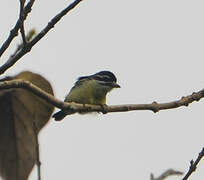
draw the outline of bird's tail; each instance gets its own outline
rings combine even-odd
[[[55,115],[54,113],[52,117],[56,120],[54,121],[59,121],[63,119],[67,114],[66,113],[62,111],[59,111],[55,113]]]
[[[54,116],[52,116],[55,120],[56,121],[60,121],[67,115],[74,114],[74,112],[62,111],[63,110],[59,111],[52,115]]]

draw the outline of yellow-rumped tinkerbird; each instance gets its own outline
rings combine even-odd
[[[83,104],[102,105],[106,105],[106,97],[107,93],[111,91],[114,88],[120,88],[120,85],[117,84],[117,79],[115,75],[112,72],[108,71],[101,71],[92,75],[79,77],[74,85],[68,94],[65,98],[64,102],[73,102]],[[54,114],[53,117],[56,121],[60,121],[61,120],[67,115],[73,114],[73,111],[67,110],[61,110]]]

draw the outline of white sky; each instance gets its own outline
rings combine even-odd
[[[128,0],[124,1],[120,0],[85,0],[51,30],[47,36],[41,40],[31,52],[20,60],[11,70],[7,71],[6,75],[12,75],[24,70],[29,70],[40,73],[51,81],[57,98],[63,99],[70,89],[78,76],[92,74],[101,70],[110,70],[115,73],[122,88],[111,92],[108,97],[108,104],[151,103],[156,100],[158,102],[168,102],[202,89],[204,84],[203,76],[204,42],[204,13],[203,8],[204,2],[200,0]],[[155,114],[148,111],[143,111],[120,113],[115,113],[104,115],[72,115],[60,122],[51,121],[42,131],[40,135],[40,141],[42,168],[42,179],[47,180],[57,179],[86,180],[133,180],[138,179],[145,180],[150,179],[151,172],[158,176],[166,169],[171,168],[182,171],[188,170],[190,160],[197,157],[203,146],[202,139],[204,135],[203,126],[203,99],[202,101],[178,109],[162,111]],[[36,28],[39,32],[52,17],[71,2],[65,0],[51,1],[36,1],[33,10],[26,23],[26,29]],[[16,21],[18,13],[18,1],[7,0],[0,3],[1,25],[0,44],[5,40]],[[197,170],[190,179],[196,180],[204,179],[204,164],[202,160]],[[4,57],[5,61],[15,48],[18,40]],[[36,180],[36,168],[28,180]],[[176,180],[182,178],[173,176],[168,180]]]

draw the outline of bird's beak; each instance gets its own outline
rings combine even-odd
[[[120,85],[115,82],[113,82],[112,85],[113,88],[120,88]]]

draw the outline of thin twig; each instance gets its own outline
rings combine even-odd
[[[102,107],[98,105],[82,104],[78,104],[73,102],[69,103],[61,101],[57,99],[53,96],[47,93],[31,83],[27,81],[18,79],[20,80],[16,80],[6,81],[0,82],[0,89],[22,88],[26,89],[30,91],[39,97],[43,99],[54,106],[64,110],[68,109],[72,111],[73,112],[101,112],[105,113],[116,112],[133,111],[138,110],[149,110],[155,112],[155,113],[161,110],[171,109],[176,108],[183,106],[187,106],[191,103],[195,101],[199,101],[200,99],[204,97],[204,89],[195,93],[195,92],[191,95],[183,97],[179,100],[174,101],[165,103],[160,103],[154,102],[150,104],[134,104],[116,105],[106,106]]]
[[[170,176],[175,175],[181,175],[184,173],[182,172],[171,169],[169,169],[167,170],[158,177],[156,178],[155,179],[153,174],[151,174],[150,179],[151,180],[163,180]]]
[[[35,29],[33,29],[29,31],[25,38],[26,38],[26,43],[30,41],[35,35],[36,33]],[[23,44],[23,41],[21,44],[17,45],[16,49],[12,55],[9,57],[13,57],[16,56],[16,55],[19,51],[20,50],[24,47],[22,46],[26,46],[26,44]]]
[[[203,157],[204,155],[204,147],[201,152],[199,154],[195,162],[192,160],[190,162],[190,166],[188,171],[182,180],[187,180],[190,176],[196,169],[198,164]]]
[[[7,61],[7,62],[0,67],[0,74],[2,74],[8,69],[12,66],[23,56],[29,52],[34,45],[38,42],[54,27],[57,22],[59,22],[62,17],[64,16],[79,4],[82,0],[75,0],[74,2],[69,5],[52,19],[47,25],[39,34],[35,36],[35,38],[28,43],[20,50],[14,55],[16,56],[11,56]],[[0,51],[0,56],[1,54],[1,49]]]
[[[25,0],[19,0],[20,2],[20,13],[19,17],[20,21],[20,30],[23,42],[23,46],[25,46],[27,42],[26,43],[25,31],[24,26],[24,22],[25,18],[23,17],[25,17],[24,12],[24,8]]]
[[[20,16],[16,23],[12,30],[11,30],[9,35],[5,42],[3,44],[0,49],[0,58],[2,55],[6,50],[9,46],[12,41],[18,34],[19,28],[20,30],[21,21]],[[29,14],[35,1],[36,0],[30,0],[27,4],[24,9],[24,19],[26,19],[28,14]]]
[[[38,136],[38,132],[35,122],[33,122],[33,127],[34,133],[36,144],[36,160],[37,170],[38,176],[38,180],[41,180],[41,163],[40,159],[39,146]]]

